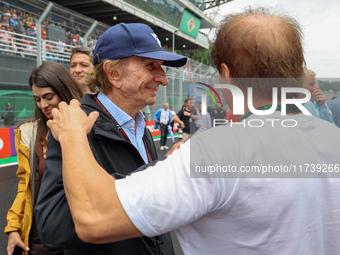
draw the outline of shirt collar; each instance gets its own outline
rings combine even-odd
[[[135,119],[134,121],[131,116],[126,113],[111,101],[104,93],[100,92],[99,91],[97,98],[109,112],[116,120],[116,121],[122,126],[132,120],[132,121],[137,123],[137,127],[138,126],[142,127],[145,126],[144,116],[142,112],[140,111],[136,114]]]
[[[132,118],[131,116],[126,113],[122,110],[109,99],[104,93],[100,92],[99,92],[97,97],[98,99],[109,112],[116,120],[120,125],[124,125],[125,123],[130,121]]]

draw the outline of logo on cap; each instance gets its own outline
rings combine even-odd
[[[160,47],[162,47],[161,44],[161,43],[156,34],[152,33],[151,34],[157,42],[158,43]]]

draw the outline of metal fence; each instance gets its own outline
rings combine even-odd
[[[38,0],[27,2],[22,0],[0,1],[0,15],[5,16],[8,11],[16,13],[25,23],[29,22],[36,27],[36,36],[27,35],[27,32],[14,32],[8,29],[0,27],[0,56],[11,55],[18,57],[32,59],[38,65],[45,61],[55,61],[67,66],[70,61],[71,49],[80,45],[87,46],[92,46],[96,40],[109,26],[106,25],[47,1],[42,0]],[[160,86],[159,92],[156,97],[156,104],[152,106],[148,106],[143,109],[147,120],[152,119],[153,113],[158,109],[166,102],[173,106],[176,112],[180,109],[186,97],[192,94],[191,84],[198,80],[204,82],[211,78],[218,77],[217,69],[189,59],[186,65],[181,68],[176,68],[164,67],[169,80],[169,85],[165,87]],[[24,111],[26,119],[32,115],[35,107],[31,95],[25,95],[18,91],[0,97],[0,112],[3,112],[7,101],[11,102],[14,107],[18,121],[22,120],[19,114]],[[71,41],[59,39],[57,40],[50,39],[46,29],[47,26],[52,26],[58,28],[64,29],[66,33],[80,35],[78,43]],[[20,75],[23,70],[13,68],[9,70],[5,65],[0,67],[16,74]],[[0,126],[3,124],[0,119]],[[18,103],[19,98],[22,103]],[[7,87],[11,87],[9,83]]]
[[[160,88],[156,98],[156,104],[143,109],[147,120],[152,119],[153,113],[162,106],[164,102],[167,102],[174,107],[175,111],[179,110],[183,104],[185,98],[192,94],[190,91],[190,85],[197,81],[206,82],[211,78],[217,77],[218,73],[216,69],[193,60],[189,59],[186,65],[180,68],[163,67],[169,79],[169,85],[165,87],[160,86]],[[67,65],[70,61],[70,57],[73,46],[60,41],[45,40],[41,38],[41,50],[39,56],[37,49],[38,47],[37,38],[33,36],[29,36],[0,29],[0,58],[2,54],[15,55],[24,58],[30,58],[35,60],[40,57],[42,62],[45,61],[55,61]],[[19,76],[21,70],[17,70]],[[2,108],[0,99],[0,101],[0,111]],[[30,101],[31,97],[26,100]]]
[[[0,54],[15,55],[20,56],[24,58],[38,58],[37,53],[37,38],[33,36],[29,36],[0,29]],[[50,60],[60,62],[64,62],[69,63],[72,49],[75,46],[69,45],[61,41],[41,40],[41,50],[40,57],[43,61]]]

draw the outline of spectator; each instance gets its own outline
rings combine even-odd
[[[216,126],[217,122],[218,124],[220,119],[221,120],[225,120],[226,116],[226,111],[222,106],[220,102],[217,102],[216,104],[216,108],[213,110],[211,115],[213,122],[213,126]],[[224,121],[223,122],[224,125]]]
[[[41,35],[43,40],[47,40],[47,32],[44,24],[43,26],[42,24],[41,29]]]
[[[273,254],[277,255],[298,254],[318,254],[331,255],[340,253],[339,233],[340,229],[340,184],[339,173],[312,171],[308,173],[280,173],[254,174],[259,178],[247,178],[253,174],[237,172],[243,166],[259,166],[264,164],[278,167],[282,166],[312,164],[339,165],[338,145],[340,141],[340,129],[314,116],[291,112],[284,116],[278,109],[269,117],[282,121],[294,119],[298,124],[290,128],[280,125],[273,129],[270,122],[263,127],[236,125],[225,125],[197,134],[172,155],[141,172],[135,173],[127,178],[118,180],[107,174],[94,158],[88,143],[86,134],[99,115],[94,113],[88,117],[80,108],[78,102],[74,101],[68,106],[64,103],[53,113],[61,118],[49,122],[54,137],[60,140],[63,156],[63,172],[66,194],[79,237],[90,242],[105,240],[115,241],[138,236],[152,236],[175,229],[185,254],[221,254],[244,255]],[[244,92],[246,103],[248,82],[254,77],[265,78],[279,77],[285,80],[282,86],[298,86],[296,80],[304,77],[304,58],[299,23],[287,15],[271,14],[262,8],[228,16],[221,22],[212,51],[212,59],[219,71],[221,83],[229,81]],[[277,84],[267,83],[253,89],[253,101],[255,105],[267,105],[272,103],[272,90]],[[226,101],[232,107],[233,97],[228,89],[221,89]],[[247,120],[261,119],[265,123],[266,115],[249,115]],[[198,170],[211,169],[194,178],[190,177]],[[232,77],[248,78],[246,84],[240,83]],[[217,174],[211,172],[219,166],[225,169]],[[81,157],[73,157],[72,151],[81,151]],[[236,174],[229,171],[227,166],[235,166]],[[245,106],[244,114],[248,116],[249,108]],[[113,221],[118,216],[119,222]],[[296,178],[282,178],[288,176]]]
[[[15,125],[14,114],[14,109],[12,108],[10,103],[8,101],[5,105],[6,109],[4,113],[2,115],[2,119],[4,119],[4,123],[5,127],[10,127]]]
[[[9,28],[8,30],[7,28],[7,40],[9,47],[8,47],[10,51],[7,53],[11,55],[17,54],[15,53],[18,51],[17,47],[15,43],[15,39],[16,40],[13,34],[14,33],[13,28]]]
[[[23,19],[21,18],[19,18],[18,21],[18,25],[17,32],[21,34],[25,34],[26,30],[25,27],[25,23]]]
[[[333,118],[334,123],[339,127],[340,127],[340,97],[336,97],[327,103],[330,110],[332,112]]]
[[[10,27],[12,27],[14,31],[14,32],[18,32],[19,23],[17,19],[17,15],[15,14],[13,14],[9,21]]]
[[[70,31],[67,31],[65,34],[65,40],[67,44],[71,44],[72,42],[72,37],[73,37]]]
[[[87,46],[89,47],[93,47],[95,45],[95,41],[93,39],[91,35],[90,35],[87,40],[89,45]]]
[[[211,128],[212,127],[211,122],[211,117],[209,113],[210,112],[206,112],[206,114],[203,114],[202,111],[202,105],[200,102],[198,106],[198,110],[197,112],[200,120],[196,121],[196,125],[199,132],[202,132],[206,130]]]
[[[92,58],[90,56],[91,52],[91,48],[81,47],[77,47],[72,49],[70,64],[70,71],[73,76],[74,76],[78,83],[81,87],[84,94],[89,92],[89,94],[93,93],[86,84],[86,82],[85,78],[86,74],[90,72],[93,68]]]
[[[66,44],[59,39],[57,43],[57,48],[59,57],[63,58],[65,51]]]
[[[5,27],[4,31],[5,30],[6,30],[10,28],[10,25],[9,20],[11,16],[11,14],[9,13],[5,13],[3,17],[2,23],[2,27]]]
[[[29,26],[29,28],[27,30],[27,35],[30,36],[34,36],[35,37],[36,36],[36,32],[34,28],[34,26]]]
[[[26,24],[27,28],[31,28],[31,26],[33,30],[33,17],[32,17],[27,14]]]
[[[161,108],[155,112],[154,116],[155,124],[154,128],[156,128],[157,124],[161,125],[160,126],[161,133],[160,150],[169,149],[169,148],[170,147],[166,146],[168,131],[168,127],[173,121],[173,116],[169,108],[169,104],[168,103],[164,103],[162,108]]]
[[[34,39],[35,38],[30,37],[28,40],[27,47],[27,51],[29,54],[28,56],[32,58],[33,58],[36,53],[36,43]]]
[[[174,118],[174,120],[180,124],[183,131],[183,136],[182,140],[183,144],[185,142],[192,137],[192,136],[196,131],[196,127],[195,120],[196,122],[199,118],[197,114],[197,112],[194,106],[194,102],[191,98],[187,98],[186,97],[184,106],[182,108],[177,114]]]
[[[0,32],[0,39],[2,44],[1,49],[2,53],[7,53],[7,51],[9,48],[9,44],[10,44],[9,40],[9,36],[7,32],[4,30],[7,28],[3,27],[2,26],[2,30]]]
[[[308,69],[305,70],[307,78],[305,83],[304,81],[303,83],[303,87],[311,92],[311,100],[304,104],[304,107],[314,116],[318,117],[327,121],[333,124],[334,124],[333,119],[333,115],[328,106],[326,102],[326,98],[324,93],[320,90],[318,86],[318,82],[315,77],[317,75],[312,70]]]
[[[84,39],[82,35],[80,35],[79,38],[79,43],[81,46],[84,45]]]
[[[55,60],[53,48],[53,46],[50,42],[46,42],[45,51],[46,55],[46,59],[51,61]]]
[[[78,34],[75,34],[75,30],[73,30],[74,34],[73,32],[73,38],[72,39],[73,45],[78,46],[79,38]]]
[[[176,112],[174,110],[173,106],[171,106],[170,109],[172,117],[175,116],[176,116]],[[170,125],[171,125],[172,130],[174,133],[174,122],[176,121],[172,121]]]

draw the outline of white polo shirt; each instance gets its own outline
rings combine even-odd
[[[266,116],[251,116],[245,120],[246,125],[220,126],[196,135],[165,160],[160,162],[144,171],[133,174],[129,177],[116,181],[116,191],[125,211],[136,227],[146,236],[154,236],[174,229],[185,254],[257,255],[272,254],[278,255],[297,254],[309,255],[340,254],[340,179],[327,177],[340,177],[339,172],[334,172],[335,167],[339,168],[340,160],[338,148],[340,141],[340,130],[330,123],[312,116],[297,115],[293,116],[282,116],[277,111],[269,117],[275,121],[266,121]],[[239,171],[246,169],[273,169],[272,178],[268,178],[260,172],[253,175]],[[326,167],[324,173],[305,169],[307,165]],[[228,167],[240,172],[230,174],[222,171],[227,171]],[[265,123],[264,127],[249,127],[249,120],[251,125]],[[297,126],[288,128],[281,124],[292,125],[296,120]],[[211,173],[215,169],[221,169],[219,174]],[[294,166],[296,172],[285,173],[284,170],[294,171]],[[272,122],[276,125],[273,129]]]

